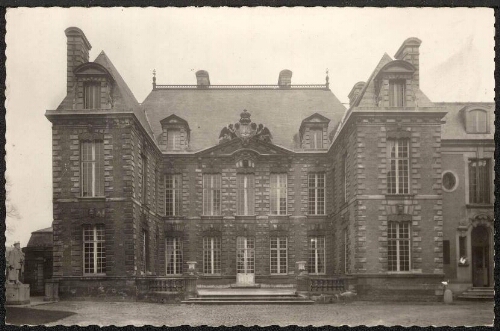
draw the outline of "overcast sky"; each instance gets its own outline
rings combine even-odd
[[[26,246],[32,231],[52,225],[51,123],[44,116],[46,109],[55,109],[66,94],[66,39],[64,30],[71,25],[83,30],[92,46],[91,61],[104,49],[139,101],[143,101],[151,90],[152,70],[157,69],[157,84],[195,84],[195,72],[201,69],[208,70],[212,84],[277,84],[279,70],[288,69],[293,71],[292,84],[307,84],[324,83],[326,67],[330,72],[330,89],[343,102],[348,102],[347,95],[355,83],[367,79],[385,51],[392,57],[407,37],[418,37],[423,41],[420,50],[420,87],[432,101],[494,101],[494,14],[492,9],[445,8],[433,9],[414,8],[410,9],[263,8],[223,9],[212,8],[156,9],[151,8],[73,9],[17,8],[7,10],[7,88],[6,92],[7,124],[7,177],[11,182],[10,197],[22,217],[18,220],[6,220],[14,232],[7,234],[7,246],[20,239],[22,247]]]

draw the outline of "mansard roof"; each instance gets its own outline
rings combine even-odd
[[[156,137],[161,133],[161,120],[172,114],[178,114],[189,123],[191,130],[190,145],[191,151],[197,151],[211,147],[218,144],[220,129],[229,123],[233,123],[239,120],[241,111],[246,108],[255,122],[261,123],[269,129],[273,136],[273,144],[294,149],[293,135],[298,132],[303,119],[317,113],[331,120],[331,124],[335,124],[340,121],[345,111],[345,107],[331,91],[324,86],[316,88],[302,88],[293,86],[283,89],[273,86],[266,85],[265,87],[251,86],[222,88],[214,86],[206,88],[157,88],[151,92],[142,104]]]
[[[444,107],[448,114],[443,119],[444,123],[442,127],[442,140],[475,140],[494,139],[495,125],[494,127],[495,113],[494,115],[495,107],[495,102],[435,102],[434,104],[438,107]],[[488,117],[489,133],[468,133],[466,129],[465,117],[464,110],[483,109],[487,110]]]

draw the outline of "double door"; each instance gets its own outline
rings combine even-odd
[[[253,285],[255,282],[255,238],[251,237],[237,237],[237,254],[236,258],[237,276],[237,284],[242,285]]]

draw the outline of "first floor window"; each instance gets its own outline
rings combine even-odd
[[[410,171],[409,154],[409,139],[391,139],[386,141],[389,147],[388,154],[389,168],[387,176],[388,194],[409,194],[409,175]]]
[[[451,256],[450,251],[450,241],[448,240],[443,240],[443,264],[448,265],[450,264],[450,260]]]
[[[308,176],[308,214],[315,215],[320,215],[325,214],[325,173],[309,173]]]
[[[103,141],[95,140],[97,141],[81,141],[81,181],[82,197],[100,197],[104,196],[104,158]]]
[[[165,188],[166,210],[166,216],[176,216],[180,215],[181,203],[181,175],[177,174],[167,174],[165,177]]]
[[[490,203],[490,159],[468,159],[469,166],[469,202],[472,203],[485,204]]]
[[[344,229],[343,232],[344,252],[343,256],[344,260],[344,273],[347,274],[350,272],[350,259],[349,238],[349,233],[347,229]]]
[[[309,237],[309,255],[308,272],[311,274],[321,274],[325,273],[325,237]]]
[[[182,274],[182,243],[181,238],[175,237],[167,237],[166,240],[166,274]]]
[[[270,201],[270,210],[271,214],[276,215],[286,215],[287,211],[287,174],[285,173],[277,174],[279,173],[272,173],[270,179],[271,190]]]
[[[410,271],[410,228],[411,222],[398,222],[392,221],[388,223],[388,271],[402,272],[403,271]]]
[[[254,174],[237,174],[237,215],[254,215]]]
[[[221,237],[204,237],[203,240],[203,274],[221,274]]]
[[[143,155],[141,158],[142,162],[142,180],[141,184],[142,186],[142,192],[141,196],[142,202],[143,204],[147,204],[147,196],[148,176],[148,165],[146,156]]]
[[[271,274],[287,274],[287,237],[271,237],[270,246],[271,253],[270,260],[271,258],[270,264],[271,270]]]
[[[105,234],[104,225],[85,225],[83,229],[84,270],[84,274],[104,274],[106,266],[105,245]]]
[[[143,267],[143,271],[145,274],[148,270],[149,264],[148,266],[149,254],[149,243],[148,232],[145,230],[143,230],[142,233],[142,255]]]
[[[203,174],[203,214],[211,216],[221,215],[221,174]]]

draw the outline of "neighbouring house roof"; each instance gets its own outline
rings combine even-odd
[[[49,227],[32,232],[30,239],[27,245],[27,247],[52,247],[53,245],[53,228]]]
[[[190,151],[198,151],[218,144],[220,130],[231,123],[237,123],[240,119],[240,113],[245,109],[250,113],[252,122],[264,125],[269,129],[273,137],[272,143],[290,149],[294,148],[294,135],[299,132],[300,125],[304,119],[317,112],[330,120],[330,126],[334,127],[341,119],[346,109],[338,99],[329,89],[321,88],[246,88],[209,88],[203,89],[191,88],[181,89],[169,88],[153,90],[147,97],[142,105],[151,124],[155,137],[159,136],[162,131],[160,121],[174,113],[187,121],[191,129],[190,144]]]
[[[462,139],[475,140],[494,139],[495,125],[494,127],[495,113],[494,115],[495,106],[495,102],[435,102],[434,104],[438,107],[444,107],[448,114],[443,119],[444,123],[442,127],[442,139],[458,140]],[[488,119],[489,133],[467,133],[466,128],[464,111],[466,107],[469,109],[473,109],[476,107],[488,110]]]
[[[102,51],[92,63],[96,63],[104,67],[109,73],[114,80],[115,86],[112,91],[113,109],[99,110],[99,112],[108,113],[116,112],[125,113],[129,112],[134,113],[141,124],[148,134],[152,136],[152,131],[145,114],[137,100],[128,86],[118,71],[104,51]],[[68,94],[57,108],[59,110],[71,110],[73,107],[73,94]]]

